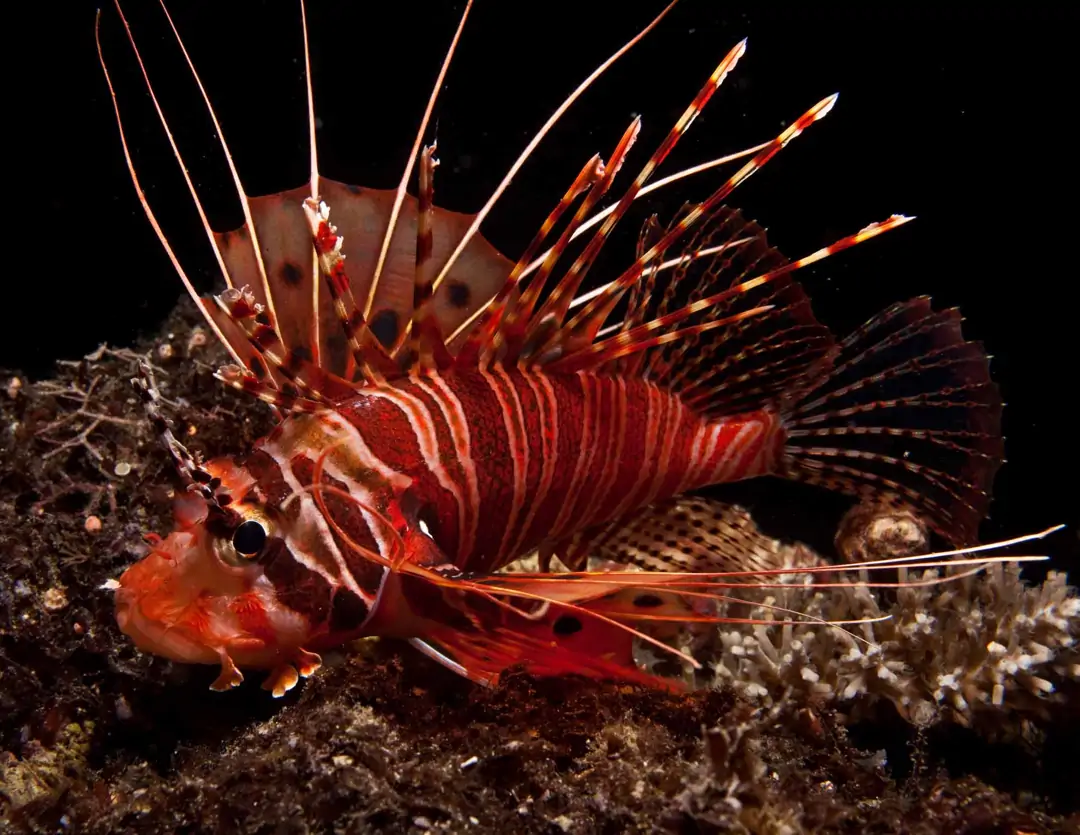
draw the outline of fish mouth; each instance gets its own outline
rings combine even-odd
[[[215,663],[219,658],[219,653],[208,645],[189,634],[189,630],[158,619],[147,617],[143,609],[140,598],[132,589],[121,586],[115,593],[116,619],[120,630],[131,639],[137,648],[144,652],[165,657],[182,663]]]

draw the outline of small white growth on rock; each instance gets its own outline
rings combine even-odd
[[[50,588],[43,593],[43,600],[44,606],[51,611],[58,611],[67,607],[69,603],[65,589],[60,586]]]

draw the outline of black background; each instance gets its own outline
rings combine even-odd
[[[1076,206],[1075,97],[1078,79],[1071,53],[1077,20],[1066,4],[821,4],[821,10],[755,3],[684,0],[656,31],[612,68],[565,118],[520,175],[484,229],[501,250],[516,255],[589,154],[608,154],[633,114],[642,113],[645,126],[629,167],[641,164],[731,45],[749,35],[748,53],[659,174],[766,140],[826,94],[841,92],[836,108],[738,191],[734,202],[769,227],[772,240],[793,257],[896,212],[919,216],[915,223],[808,270],[802,278],[822,320],[844,333],[892,301],[931,293],[939,306],[961,305],[970,337],[985,340],[1005,396],[1009,461],[999,476],[987,537],[1018,534],[1063,521],[1071,526],[1047,544],[1063,568],[1080,560],[1080,460],[1074,402],[1078,395]],[[123,161],[108,95],[94,50],[94,3],[50,4],[33,28],[8,32],[16,64],[5,134],[11,142],[6,240],[15,257],[6,274],[1,365],[38,377],[49,374],[53,360],[85,354],[104,341],[120,345],[156,328],[182,291],[135,198]],[[436,200],[451,209],[476,210],[535,131],[576,83],[649,20],[661,3],[478,1],[436,111],[440,158]],[[375,187],[394,186],[462,3],[311,3],[309,9],[321,168],[328,177]],[[299,8],[294,2],[185,2],[171,9],[214,101],[249,193],[266,193],[301,184],[308,174]],[[112,7],[102,17],[102,37],[143,181],[189,272],[209,290],[213,264]],[[126,7],[157,87],[217,227],[238,226],[240,217],[210,124],[157,3],[132,1]],[[667,218],[684,200],[704,197],[721,180],[716,172],[658,195],[651,207]],[[625,259],[644,210],[636,211],[593,276]]]

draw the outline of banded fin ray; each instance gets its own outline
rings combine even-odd
[[[229,290],[247,288],[256,302],[270,312],[285,350],[299,354],[335,375],[355,380],[358,373],[349,357],[331,298],[320,287],[310,228],[303,211],[304,201],[316,196],[331,207],[342,237],[354,298],[366,300],[382,240],[388,241],[380,281],[370,303],[370,321],[359,324],[372,329],[384,346],[391,346],[412,317],[418,210],[416,198],[404,194],[392,235],[386,235],[397,194],[394,190],[366,189],[331,180],[318,174],[316,148],[311,147],[312,170],[309,184],[256,198],[246,193],[207,92],[163,2],[161,5],[214,123],[246,219],[242,227],[222,233],[211,228],[163,112],[158,108],[159,117],[180,166]],[[434,296],[433,309],[443,331],[450,334],[501,286],[512,264],[481,236],[473,234],[461,244],[477,215],[433,208],[433,261],[442,264],[456,251],[455,265],[444,271],[444,283]],[[144,207],[191,295],[196,299],[212,331],[228,346],[235,358],[267,388],[276,388],[284,378],[262,367],[243,332],[224,316],[212,299],[200,298],[154,219],[129,156],[129,169]],[[118,1],[117,6],[152,98],[155,92]],[[304,41],[307,58],[308,42],[305,18]],[[313,106],[308,82],[310,123]],[[124,128],[117,110],[118,126]],[[109,74],[102,54],[102,67]]]
[[[348,268],[352,296],[358,303],[348,314],[355,330],[370,332],[387,349],[399,344],[415,314],[415,273],[419,209],[417,199],[403,191],[414,161],[412,157],[397,190],[364,189],[326,178],[318,170],[306,11],[302,6],[311,170],[308,184],[261,197],[247,195],[207,91],[185,47],[178,28],[162,2],[163,11],[214,124],[246,220],[242,226],[222,233],[211,228],[189,177],[188,185],[228,289],[245,290],[269,313],[284,355],[295,363],[308,362],[333,375],[359,384],[365,377],[348,350],[332,297],[323,286],[302,204],[316,198],[331,208]],[[430,208],[431,251],[427,258],[437,274],[432,282],[432,311],[440,332],[452,342],[506,283],[513,265],[479,234],[479,224],[534,148],[575,100],[609,67],[661,21],[676,3],[672,2],[577,87],[526,148],[484,208],[477,213],[454,212],[435,206]],[[241,367],[255,379],[246,386],[268,395],[288,381],[278,367],[265,365],[245,333],[213,299],[200,299],[174,255],[173,261],[215,334],[227,345]],[[594,250],[636,196],[640,183],[618,204],[590,218],[581,231],[604,219]],[[642,192],[741,157],[763,146],[758,146],[678,172]],[[460,24],[441,70],[415,141],[419,145],[461,30]],[[700,96],[666,143],[669,149],[709,96]],[[739,44],[722,66],[732,67],[745,45]],[[160,107],[157,112],[171,143],[173,138]],[[123,20],[141,68],[135,38]],[[175,157],[187,176],[182,156],[173,142]],[[663,157],[656,154],[646,167],[649,172]],[[153,97],[153,86],[143,67],[145,85]],[[151,208],[135,182],[147,213]],[[533,268],[527,261],[522,274]]]
[[[859,497],[890,496],[896,505],[925,516],[933,529],[951,543],[968,544],[977,540],[978,526],[987,513],[993,479],[1004,460],[1004,443],[1001,432],[1002,402],[999,389],[990,377],[988,357],[979,343],[964,341],[959,310],[934,311],[927,296],[889,307],[842,342],[833,366],[811,391],[784,411],[788,437],[781,475]]]

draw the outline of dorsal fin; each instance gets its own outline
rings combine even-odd
[[[305,186],[250,200],[252,217],[262,253],[281,338],[290,351],[299,346],[308,349],[323,368],[346,377],[349,355],[328,293],[319,293],[317,329],[314,313],[314,275],[311,234],[302,206],[310,190]],[[321,177],[321,199],[332,208],[333,221],[344,241],[342,247],[355,299],[365,299],[396,191],[362,188]],[[392,345],[412,316],[416,257],[417,199],[407,194],[402,204],[372,307],[369,325],[385,346]],[[434,296],[434,312],[444,333],[451,333],[502,286],[513,264],[480,235],[473,237]],[[265,303],[247,224],[230,232],[216,235],[234,287],[249,286],[259,303]],[[434,207],[432,218],[432,262],[444,263],[476,216]]]
[[[244,190],[207,92],[166,8],[165,13],[214,124],[245,215],[245,225],[226,234],[212,231],[167,120],[158,103],[130,29],[120,13],[149,92],[230,288],[250,290],[256,302],[264,305],[273,316],[286,350],[301,350],[328,371],[356,380],[354,366],[334,303],[322,285],[303,202],[318,197],[334,210],[355,298],[366,301],[377,259],[390,229],[385,261],[370,309],[371,328],[389,345],[412,316],[417,214],[416,199],[398,191],[356,188],[319,175],[314,140],[314,113],[308,72],[308,117],[311,146],[311,176],[306,185],[261,197],[251,197]],[[505,280],[512,265],[476,232],[477,216],[435,208],[432,219],[433,242],[432,263],[443,277],[433,299],[434,313],[444,332],[451,333],[492,297]],[[258,376],[264,371],[244,334],[209,300],[200,300],[210,325],[236,357]],[[140,186],[125,144],[128,165],[142,205],[191,294],[197,295],[158,224]],[[396,222],[390,222],[396,198],[401,203]],[[310,64],[304,15],[305,66]],[[271,385],[282,381],[272,370],[267,375]],[[123,138],[118,108],[116,114]]]
[[[281,343],[268,369],[248,335],[210,304],[202,305],[217,335],[268,389],[286,383],[280,371],[310,363],[347,381],[362,382],[407,370],[390,362],[379,345],[395,346],[414,315],[417,259],[418,204],[404,192],[409,170],[394,191],[354,187],[320,176],[314,142],[314,109],[308,72],[308,118],[311,141],[311,177],[306,185],[263,197],[250,198],[242,186],[207,93],[186,50],[185,57],[219,135],[245,216],[244,226],[223,235],[212,231],[136,49],[136,55],[149,91],[230,288],[251,291],[253,303],[263,305]],[[537,311],[525,311],[524,333],[532,345],[526,362],[564,371],[602,370],[628,356],[627,368],[639,369],[658,356],[652,349],[677,343],[676,354],[700,342],[701,334],[722,329],[737,335],[747,328],[741,322],[792,311],[794,299],[782,298],[787,273],[904,221],[893,218],[805,258],[669,313],[667,296],[652,319],[624,329],[614,340],[594,341],[615,305],[628,290],[664,267],[663,259],[678,246],[690,261],[713,254],[690,240],[722,213],[722,199],[833,106],[835,95],[818,103],[762,149],[712,195],[685,215],[618,277],[604,286],[564,324],[582,280],[613,228],[745,50],[743,41],[727,54],[610,213],[583,251]],[[546,133],[594,80],[659,22],[675,3],[669,3],[649,25],[594,71],[546,121],[479,212],[467,215],[433,207],[429,213],[431,252],[423,273],[433,273],[430,330],[447,336],[452,353],[468,333],[464,330],[499,292],[512,311],[517,289],[512,283],[529,270],[500,255],[478,232],[481,222]],[[128,153],[128,163],[142,204],[189,291],[195,294],[142,193]],[[421,142],[440,85],[468,12],[468,4],[429,101],[415,143]],[[774,282],[762,305],[749,306],[748,289]],[[479,355],[498,346],[502,331],[488,328]],[[613,178],[622,161],[616,152],[604,183]],[[716,411],[715,393],[706,392],[705,410]],[[322,274],[334,270],[329,292],[323,292]],[[636,122],[620,144],[624,154],[636,130]],[[473,359],[475,351],[465,351],[458,365]],[[334,226],[329,225],[327,204],[334,212]],[[305,20],[305,66],[309,65]],[[579,230],[592,223],[581,217]],[[319,212],[314,227],[309,212]]]
[[[311,177],[306,185],[262,197],[247,195],[205,88],[170,16],[164,11],[214,125],[245,216],[245,225],[228,233],[215,233],[210,227],[197,192],[156,97],[131,32],[123,21],[150,94],[229,288],[251,291],[255,303],[264,305],[278,330],[285,360],[309,363],[356,383],[364,378],[355,337],[372,346],[372,333],[391,346],[412,316],[417,216],[417,201],[405,193],[413,157],[394,192],[356,188],[322,177],[318,168],[306,14],[302,4]],[[516,303],[518,289],[505,287],[513,265],[481,237],[478,228],[513,178],[551,128],[602,73],[660,23],[678,0],[672,0],[639,32],[599,66],[561,104],[525,148],[484,206],[473,215],[433,209],[433,314],[452,354],[463,345],[469,330],[500,288],[510,310]],[[278,370],[263,363],[245,335],[211,300],[201,300],[157,222],[139,182],[125,143],[125,155],[140,201],[190,294],[199,301],[212,329],[263,388],[274,389],[285,382]],[[344,289],[354,302],[344,307],[326,291],[303,205],[311,201],[332,207],[342,254],[350,256]],[[759,146],[688,168],[640,190],[580,225],[578,233],[604,221],[601,238],[633,200],[650,190],[758,151]],[[724,62],[675,129],[664,148],[645,167],[651,171],[696,114],[742,49],[741,44]],[[472,2],[467,4],[435,84],[414,143],[419,148],[447,68]],[[560,304],[568,304],[574,293],[564,286]],[[522,277],[535,268],[531,264],[519,272]],[[123,128],[117,106],[116,113],[123,141]]]
[[[630,355],[742,321],[773,309],[745,307],[728,317],[698,317],[703,320],[677,330],[668,327],[701,311],[704,306],[692,310],[688,307],[624,332],[616,339],[596,342],[599,332],[623,295],[661,267],[664,257],[678,245],[683,258],[695,259],[711,254],[694,245],[693,236],[724,211],[722,201],[742,182],[762,167],[784,147],[832,109],[837,97],[833,95],[820,101],[765,146],[701,204],[693,207],[617,278],[587,296],[591,298],[569,321],[565,320],[585,276],[611,232],[655,170],[679,140],[745,51],[745,40],[730,50],[686,109],[584,249],[536,311],[522,310],[523,323],[513,316],[504,320],[505,327],[491,333],[487,348],[494,348],[503,340],[515,340],[511,329],[523,329],[524,351],[511,357],[533,366],[551,366],[567,372],[596,369]],[[545,255],[545,260],[558,250],[557,246]],[[680,238],[692,237],[688,244]],[[461,359],[471,362],[471,355]]]

